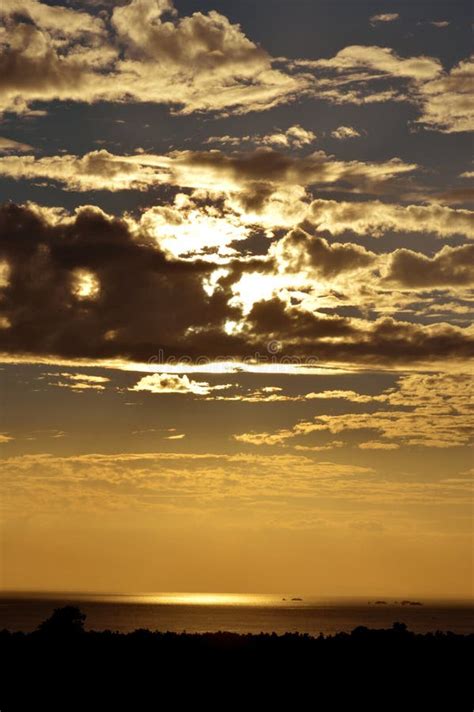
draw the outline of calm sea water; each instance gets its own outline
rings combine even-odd
[[[349,631],[359,625],[375,628],[390,627],[394,621],[405,622],[410,630],[424,632],[440,630],[467,633],[474,633],[474,604],[466,602],[421,601],[422,605],[404,605],[388,598],[384,604],[366,600],[340,599],[324,600],[305,597],[301,600],[292,600],[292,595],[198,594],[115,595],[79,594],[9,594],[0,594],[0,629],[31,631],[42,621],[51,615],[54,608],[69,604],[78,605],[87,616],[85,628],[95,630],[133,631],[138,628],[163,631],[192,632],[230,631],[242,633],[275,632],[280,633],[296,631],[315,635]]]

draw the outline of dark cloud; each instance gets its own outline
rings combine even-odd
[[[390,257],[387,274],[385,278],[387,282],[394,283],[410,288],[422,288],[442,286],[455,286],[472,285],[474,281],[474,245],[466,245],[453,248],[446,246],[431,258],[407,249],[397,249]]]
[[[256,337],[263,334],[268,341],[276,339],[287,345],[293,345],[302,344],[305,339],[311,344],[315,344],[320,338],[333,337],[350,337],[356,333],[350,319],[342,317],[326,317],[308,312],[301,311],[296,308],[287,308],[279,299],[275,299],[256,303],[249,314],[248,321]]]
[[[317,235],[310,235],[302,229],[298,228],[291,231],[276,244],[274,252],[277,260],[282,267],[289,271],[298,272],[305,269],[313,272],[324,278],[330,278],[336,276],[342,272],[354,271],[375,264],[377,260],[377,256],[363,247],[355,244],[347,243],[337,243],[329,244],[327,240]]]
[[[2,291],[2,314],[11,326],[0,331],[0,348],[6,351],[90,357],[121,356],[145,360],[162,348],[171,353],[183,353],[192,343],[192,335],[184,342],[187,332],[221,326],[226,318],[235,317],[236,311],[227,305],[228,296],[219,287],[211,297],[202,289],[202,281],[214,268],[201,262],[181,262],[168,259],[146,235],[134,236],[125,221],[111,218],[95,208],[88,207],[79,210],[74,218],[61,221],[32,208],[8,204],[0,210],[0,256],[9,265],[8,284]]]
[[[251,152],[226,154],[218,150],[204,151],[180,151],[172,154],[171,171],[179,176],[175,181],[183,185],[179,177],[191,169],[191,182],[193,175],[204,177],[210,184],[214,179],[216,188],[220,182],[227,180],[237,185],[244,183],[255,184],[260,187],[265,184],[302,185],[306,186],[321,183],[346,183],[361,189],[379,189],[401,175],[414,171],[418,166],[413,163],[407,163],[396,157],[382,162],[338,161],[323,151],[317,151],[305,157],[294,156],[263,147]]]
[[[165,355],[214,358],[226,356],[240,358],[266,352],[269,341],[280,341],[282,354],[352,364],[383,364],[466,358],[473,351],[472,331],[444,324],[425,326],[384,318],[373,322],[346,316],[330,315],[289,305],[277,297],[255,303],[246,317],[234,298],[233,287],[245,272],[270,275],[272,259],[231,257],[225,264],[225,273],[216,277],[214,290],[204,290],[204,285],[218,265],[198,259],[192,261],[172,259],[160,250],[154,238],[130,219],[111,218],[96,207],[82,207],[72,217],[53,209],[7,204],[0,209],[0,260],[7,264],[1,296],[0,350],[10,353],[68,357],[99,358],[119,357],[146,361],[162,349]],[[289,240],[302,241],[308,251],[308,260],[330,276],[355,264],[365,265],[373,259],[371,254],[354,245],[330,245],[324,241],[296,231]],[[409,258],[443,275],[461,265],[468,257],[459,249],[445,249],[431,260],[409,252]],[[227,323],[240,323],[240,328],[228,334]],[[406,259],[406,251],[399,251],[401,259]]]
[[[256,303],[249,316],[249,335],[260,340],[279,341],[288,356],[311,356],[323,362],[339,361],[356,367],[365,364],[392,365],[413,362],[428,362],[440,360],[465,359],[474,356],[474,338],[472,330],[458,328],[445,323],[429,326],[397,321],[389,316],[372,322],[345,317],[320,315],[288,306],[276,298],[271,301]]]
[[[437,193],[434,197],[441,202],[451,204],[470,204],[474,203],[474,187],[459,187]]]

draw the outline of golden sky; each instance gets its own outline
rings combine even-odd
[[[0,309],[2,504],[2,587],[9,590],[291,592],[317,595],[467,597],[472,594],[472,326],[474,266],[471,140],[473,114],[468,2],[377,2],[337,3],[138,0],[122,3],[77,1],[63,5],[32,0],[4,0],[0,9]]]

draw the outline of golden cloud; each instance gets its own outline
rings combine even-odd
[[[312,421],[299,422],[292,428],[260,433],[243,433],[234,436],[237,441],[255,445],[281,445],[314,433],[326,432],[337,434],[369,430],[375,432],[382,440],[368,440],[358,446],[363,449],[398,449],[402,444],[436,448],[447,448],[464,446],[470,442],[474,431],[474,421],[471,404],[474,393],[474,380],[470,374],[422,374],[412,374],[400,377],[397,388],[388,390],[369,400],[380,400],[386,403],[387,409],[368,413],[347,413],[339,415],[319,415]]]

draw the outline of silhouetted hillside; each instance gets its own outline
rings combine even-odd
[[[77,710],[106,712],[121,709],[135,711],[189,709],[198,705],[223,710],[234,708],[265,711],[279,702],[289,710],[306,708],[324,711],[362,704],[363,708],[412,710],[472,710],[472,697],[469,685],[469,661],[472,657],[474,637],[448,633],[416,634],[407,630],[404,624],[395,622],[391,629],[374,631],[360,626],[350,633],[315,637],[293,633],[278,636],[274,634],[242,635],[225,632],[198,634],[152,632],[142,629],[129,634],[84,631],[84,614],[74,607],[60,608],[32,634],[0,632],[3,678],[0,705],[1,712],[39,710]]]

